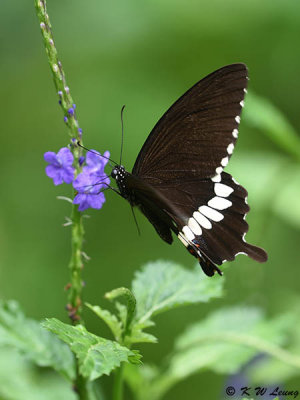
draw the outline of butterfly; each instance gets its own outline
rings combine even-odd
[[[247,90],[248,73],[246,65],[239,63],[222,67],[199,81],[176,101],[166,112],[157,123],[146,140],[139,153],[131,173],[121,165],[116,165],[113,169],[111,175],[116,182],[121,196],[129,202],[132,207],[137,206],[153,226],[160,237],[170,245],[173,241],[172,233],[176,235],[186,248],[199,262],[206,275],[212,276],[217,272],[221,275],[220,265],[227,261],[233,261],[237,254],[244,254],[259,262],[265,262],[268,254],[262,249],[246,242],[245,237],[248,227],[245,217],[249,210],[247,202],[247,191],[230,174],[223,172],[233,152],[238,136],[241,111],[244,105],[244,97]]]

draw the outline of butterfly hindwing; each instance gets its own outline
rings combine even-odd
[[[249,206],[247,202],[247,191],[233,179],[231,175],[224,172],[220,175],[220,182],[215,182],[210,179],[188,181],[180,183],[165,184],[164,187],[155,189],[161,192],[171,206],[166,206],[168,213],[177,227],[181,241],[188,247],[188,245],[195,247],[209,259],[212,263],[220,265],[226,261],[233,261],[236,255],[240,253],[244,253],[257,261],[262,262],[266,261],[266,253],[258,247],[248,244],[245,240],[245,236],[248,230],[248,225],[245,219],[246,215],[249,211]]]

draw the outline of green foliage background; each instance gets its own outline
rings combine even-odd
[[[159,338],[159,343],[140,346],[147,362],[157,362],[172,349],[175,336],[183,331],[186,324],[198,320],[222,306],[243,305],[259,306],[270,316],[277,316],[299,306],[300,256],[299,250],[300,198],[299,136],[292,129],[299,130],[300,55],[299,50],[300,20],[300,3],[296,0],[271,0],[244,2],[229,0],[193,1],[165,0],[148,1],[118,0],[114,2],[67,0],[48,0],[48,8],[58,49],[77,108],[80,124],[83,129],[85,146],[102,151],[109,149],[113,158],[118,160],[120,149],[120,108],[126,103],[124,165],[130,169],[143,142],[159,117],[185,90],[208,73],[226,64],[242,61],[248,65],[250,77],[250,95],[243,114],[238,144],[227,170],[248,189],[251,211],[247,219],[250,225],[247,240],[265,247],[269,254],[269,262],[262,266],[240,255],[233,264],[226,264],[225,296],[208,304],[176,310],[159,317],[150,332]],[[28,315],[35,318],[55,317],[67,321],[65,309],[66,295],[63,289],[68,280],[69,231],[61,226],[69,212],[69,204],[55,200],[56,195],[68,195],[68,186],[55,187],[45,175],[43,153],[49,150],[56,151],[68,142],[61,111],[58,106],[32,2],[11,2],[4,0],[1,5],[0,68],[1,91],[0,102],[2,132],[0,234],[0,298],[19,300]],[[106,304],[102,294],[118,286],[130,286],[134,271],[146,262],[160,258],[173,260],[190,268],[194,262],[179,242],[169,246],[160,240],[148,222],[138,215],[142,236],[138,236],[129,205],[112,193],[107,193],[107,202],[101,211],[90,211],[91,218],[86,220],[86,252],[91,258],[83,273],[86,281],[85,299],[92,304]],[[216,398],[225,376],[207,372],[187,379],[169,393],[166,399],[192,398],[198,393],[208,393],[210,398]],[[87,310],[85,316],[88,330],[109,337],[109,330]],[[289,388],[297,384],[298,378],[289,381]],[[111,378],[104,377],[105,386],[109,387]],[[266,98],[275,108],[260,98]]]

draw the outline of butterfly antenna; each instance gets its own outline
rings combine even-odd
[[[77,145],[82,148],[89,152],[93,153],[110,161],[117,165],[117,163],[113,160],[110,158],[100,154],[100,153],[97,152],[89,149],[86,147],[82,145],[81,144],[78,140],[77,142]]]
[[[138,232],[138,235],[141,236],[141,232],[139,228],[138,224],[134,210],[134,209],[131,205],[131,208],[134,219]]]
[[[121,140],[121,144],[120,161],[120,165],[121,165],[123,149],[124,135],[124,127],[123,118],[123,114],[125,107],[125,105],[123,105],[121,109],[121,124],[122,128],[121,135],[122,135]]]

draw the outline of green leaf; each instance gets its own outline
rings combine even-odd
[[[280,359],[286,359],[286,362],[292,362],[294,366],[300,367],[300,361],[295,358],[291,357],[289,353],[283,350],[279,345],[284,343],[286,336],[286,332],[292,327],[295,322],[295,318],[291,315],[286,315],[270,321],[265,321],[262,312],[255,308],[244,308],[234,307],[220,310],[210,315],[204,320],[189,327],[186,331],[176,342],[176,354],[171,363],[171,371],[179,376],[188,375],[201,368],[208,368],[220,373],[234,373],[238,371],[241,366],[259,352],[263,352]]]
[[[300,358],[283,349],[280,345],[286,343],[286,333],[292,330],[295,325],[296,319],[295,315],[286,315],[267,322],[261,311],[255,308],[245,307],[233,307],[223,309],[213,313],[202,321],[192,325],[180,336],[176,342],[173,354],[168,357],[163,368],[152,371],[151,375],[147,374],[145,367],[139,368],[139,374],[133,375],[132,368],[126,369],[125,376],[131,386],[138,390],[137,398],[145,400],[160,400],[168,390],[180,381],[197,372],[208,369],[221,374],[231,374],[236,372],[247,362],[259,353],[265,353],[286,363],[292,365],[300,370]],[[147,397],[143,396],[143,389],[147,388]]]
[[[265,385],[272,384],[275,382],[280,382],[284,383],[290,379],[300,375],[300,368],[293,364],[284,360],[272,357],[264,357],[256,362],[253,366],[251,364],[247,369],[247,373],[250,377],[251,381],[259,385]],[[289,338],[288,348],[289,354],[295,355],[292,358],[296,357],[298,360],[300,356],[300,326],[296,323],[293,327],[291,334]],[[297,310],[296,311],[296,315],[299,315]],[[299,321],[299,316],[297,318]]]
[[[129,346],[135,343],[157,343],[157,339],[154,335],[144,332],[143,331],[143,327],[137,324],[136,325],[134,324],[131,330],[130,335],[126,337],[126,344]]]
[[[137,301],[137,310],[135,319],[136,323],[144,323],[151,319],[151,317],[155,315],[176,307],[201,302],[207,302],[213,298],[221,297],[224,278],[219,277],[207,278],[198,264],[193,270],[187,270],[180,266],[174,263],[166,261],[157,261],[145,265],[142,270],[137,272],[133,282],[132,289]]]
[[[285,117],[280,110],[275,107],[271,102],[264,98],[249,92],[246,98],[246,106],[243,112],[243,118],[245,118],[246,122],[253,126],[253,127],[261,129],[263,133],[264,133],[280,147],[295,157],[300,161],[300,141],[299,136],[295,130]]]
[[[111,313],[107,310],[103,309],[98,306],[92,306],[91,304],[87,303],[86,302],[86,306],[96,314],[99,318],[103,320],[110,329],[112,332],[116,340],[118,341],[121,339],[122,333],[122,326],[120,322],[115,315]]]
[[[130,334],[130,327],[135,314],[136,306],[136,300],[133,294],[128,288],[123,287],[112,290],[111,292],[106,293],[105,297],[109,299],[110,300],[115,300],[116,298],[123,297],[125,298],[127,303],[126,312],[126,318],[124,323],[123,321],[123,337],[124,337],[128,334]]]
[[[72,384],[54,371],[49,369],[39,368],[20,353],[17,349],[10,347],[0,347],[0,400],[56,400],[60,399],[67,400],[76,400],[77,396],[72,389]],[[99,400],[104,397],[98,397]]]
[[[71,381],[75,376],[75,367],[74,358],[69,348],[59,340],[51,333],[44,330],[37,321],[25,317],[18,304],[14,301],[0,302],[0,346],[11,346],[15,348],[31,360],[38,366],[49,367],[53,368]]]
[[[82,375],[90,380],[96,379],[104,374],[109,375],[111,371],[120,366],[121,362],[126,362],[139,363],[140,357],[137,351],[132,351],[116,342],[99,337],[87,331],[86,328],[81,325],[73,326],[68,325],[56,319],[52,318],[53,319],[47,319],[43,324],[44,327],[54,333],[63,341],[68,344],[78,359],[79,363],[79,370]]]

